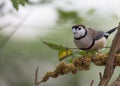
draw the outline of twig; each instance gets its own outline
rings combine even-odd
[[[34,86],[38,86],[41,82],[45,82],[42,80],[39,81],[38,78],[38,74],[39,68],[38,66],[35,71],[35,77]]]
[[[99,74],[100,80],[102,80],[102,73],[100,71]]]
[[[117,79],[117,81],[120,81],[120,73]]]
[[[34,85],[37,86],[38,86],[38,82],[37,84],[38,80],[38,73],[39,67],[37,67],[35,73],[35,78]]]
[[[93,86],[94,80],[92,80],[90,84],[90,86]]]
[[[99,84],[99,86],[107,86],[109,81],[111,78],[114,72],[115,67],[114,63],[115,59],[115,54],[118,50],[120,46],[120,24],[119,22],[118,29],[117,33],[113,41],[109,52],[107,61],[104,72],[103,76]]]

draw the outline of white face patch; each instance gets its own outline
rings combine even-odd
[[[79,26],[80,27],[74,28],[72,30],[75,37],[76,38],[77,38],[81,37],[85,35],[85,29],[83,27]]]
[[[79,35],[80,33],[80,36],[84,36],[85,34],[85,29],[84,28],[80,26],[81,27],[78,27],[77,31]],[[80,30],[80,28],[81,28],[81,29]]]

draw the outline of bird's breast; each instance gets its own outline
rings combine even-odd
[[[74,39],[76,40],[74,40],[75,44],[78,48],[89,48],[87,47],[91,46],[92,42],[92,39],[87,37],[81,39],[79,40]]]
[[[104,48],[106,44],[106,39],[107,38],[103,37],[99,39],[94,41],[94,45],[92,45],[93,43],[93,39],[89,38],[91,37],[87,37],[79,40],[74,40],[76,46],[80,49],[86,48],[86,49],[90,47],[91,45],[93,46],[89,49],[87,50],[99,50]]]

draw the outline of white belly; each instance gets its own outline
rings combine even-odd
[[[96,40],[94,46],[89,50],[98,50],[103,49],[106,45],[106,38],[104,37],[98,40]]]

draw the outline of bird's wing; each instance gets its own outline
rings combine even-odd
[[[97,34],[93,37],[95,41],[96,40],[97,40],[103,37],[105,33],[102,31],[97,31]]]
[[[91,35],[94,40],[97,40],[103,37],[105,33],[106,32],[100,31],[96,31],[94,30],[89,28],[90,32]]]

